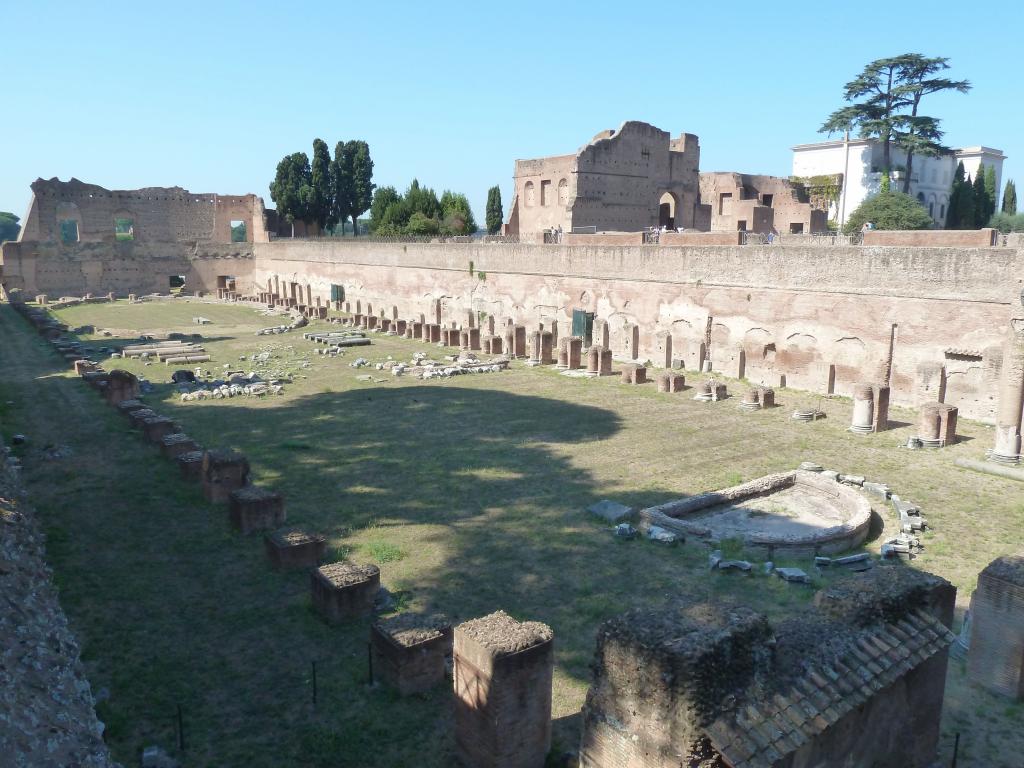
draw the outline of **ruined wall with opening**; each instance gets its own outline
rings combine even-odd
[[[682,134],[674,140],[669,133],[643,122],[627,121],[617,130],[602,131],[574,154],[516,161],[514,175],[515,193],[506,229],[508,233],[529,236],[560,225],[566,232],[575,227],[595,227],[599,230],[618,231],[635,231],[660,224],[660,203],[667,194],[671,200],[672,228],[704,226],[704,219],[697,220],[699,199],[698,181],[699,141],[694,134]]]
[[[1002,343],[1024,279],[1024,252],[1008,248],[916,248],[745,246],[621,246],[615,245],[401,244],[278,241],[256,245],[252,287],[240,284],[241,291],[273,290],[273,284],[299,283],[307,296],[329,302],[332,284],[344,286],[346,298],[382,307],[397,307],[401,317],[429,316],[439,304],[445,321],[465,322],[468,313],[483,313],[529,325],[558,323],[559,331],[569,328],[574,307],[596,313],[599,327],[606,322],[610,346],[618,358],[697,368],[707,358],[720,373],[774,386],[786,385],[821,393],[851,394],[854,382],[889,379],[895,404],[913,406],[939,398],[958,406],[965,417],[992,420],[996,403]]]
[[[246,242],[264,242],[268,240],[262,199],[254,194],[239,195],[196,194],[179,187],[165,188],[157,187],[134,190],[110,190],[74,179],[64,183],[55,178],[48,180],[38,179],[31,185],[33,196],[19,240],[63,243],[122,242],[127,240],[141,242],[232,243],[231,221],[245,223]],[[73,229],[67,222],[76,222]]]

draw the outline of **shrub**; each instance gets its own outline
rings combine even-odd
[[[860,231],[866,222],[871,222],[875,229],[888,230],[916,230],[933,228],[934,223],[927,211],[919,202],[909,195],[893,191],[879,193],[867,199],[852,212],[844,227],[844,232],[848,234]]]

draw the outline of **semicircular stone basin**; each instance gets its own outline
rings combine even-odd
[[[797,470],[766,476],[734,487],[670,502],[642,510],[641,517],[645,522],[712,543],[727,540],[741,540],[746,550],[761,556],[821,554],[830,555],[846,551],[860,545],[868,535],[871,519],[871,504],[860,492],[814,472]]]

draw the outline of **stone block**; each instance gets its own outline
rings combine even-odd
[[[212,503],[228,503],[232,492],[241,488],[248,484],[250,466],[244,455],[231,450],[214,449],[204,452],[201,475],[205,498]]]
[[[336,562],[317,568],[311,575],[311,593],[314,609],[329,623],[339,623],[348,619],[364,617],[372,612],[375,599],[380,589],[380,572],[378,567],[373,565],[358,565],[341,562]]]
[[[160,449],[163,456],[170,459],[176,459],[183,454],[200,451],[200,447],[194,440],[185,434],[180,432],[166,435],[160,440]]]
[[[182,478],[186,480],[195,481],[200,481],[202,474],[203,458],[206,452],[200,451],[195,451],[179,455],[176,459]]]
[[[618,523],[631,517],[635,511],[633,508],[611,500],[603,500],[588,507],[587,511],[611,523]]]
[[[127,414],[130,426],[135,429],[142,429],[144,419],[155,417],[159,414],[147,407],[130,410]]]
[[[658,375],[658,392],[674,393],[685,390],[685,376],[680,373],[672,371],[664,371]]]
[[[109,375],[108,373],[100,370],[94,370],[92,371],[87,371],[81,374],[81,378],[90,386],[97,390],[102,390],[106,385]]]
[[[371,626],[370,637],[374,676],[387,686],[396,690],[404,696],[425,692],[444,682],[446,671],[446,657],[452,654],[453,634],[450,622],[442,616],[428,616],[408,613],[377,621]]]
[[[637,385],[646,383],[647,379],[646,375],[647,371],[644,366],[635,364],[628,364],[623,366],[621,373],[621,378],[623,383]]]
[[[316,568],[325,555],[327,541],[325,535],[313,534],[297,529],[284,529],[267,533],[264,538],[266,555],[273,569],[280,570],[310,570]]]
[[[158,415],[154,415],[141,420],[140,427],[147,441],[154,444],[161,445],[164,438],[169,435],[181,432],[181,427],[177,424],[169,417]]]
[[[96,371],[98,367],[97,364],[89,360],[83,359],[77,359],[73,361],[75,375],[83,376],[83,373]]]
[[[283,495],[279,492],[257,486],[245,486],[229,493],[229,517],[231,524],[243,534],[247,534],[257,530],[264,530],[279,527],[285,522],[286,514]]]
[[[116,408],[118,412],[127,417],[134,412],[140,410],[147,408],[146,404],[138,400],[126,400],[117,404]]]
[[[457,754],[463,765],[475,768],[542,768],[551,742],[551,696],[554,654],[552,629],[539,622],[520,622],[501,611],[457,626],[454,641],[455,735]]]

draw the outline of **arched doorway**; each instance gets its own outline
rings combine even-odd
[[[678,202],[675,197],[671,192],[664,192],[661,196],[659,203],[658,226],[671,230],[675,229],[677,206]]]

